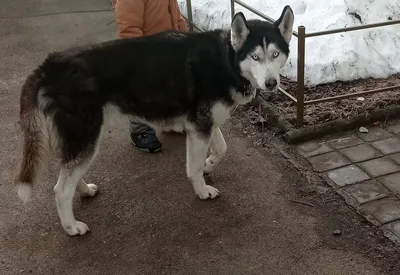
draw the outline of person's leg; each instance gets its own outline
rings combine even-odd
[[[150,127],[150,126],[133,121],[131,121],[130,124],[130,135],[132,142],[136,147],[142,151],[153,153],[161,151],[162,147],[162,146],[161,142],[157,138],[155,130]]]

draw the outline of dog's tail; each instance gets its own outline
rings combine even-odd
[[[22,145],[22,154],[15,182],[18,188],[18,196],[25,202],[31,197],[32,193],[33,185],[38,181],[43,170],[44,164],[47,162],[50,149],[50,142],[48,130],[46,123],[44,114],[39,97],[39,92],[43,84],[44,77],[39,68],[28,77],[22,88],[20,100],[20,124],[23,136]]]

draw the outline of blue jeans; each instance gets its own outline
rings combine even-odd
[[[130,124],[130,130],[131,134],[139,134],[143,133],[152,134],[156,134],[155,130],[146,124],[138,123],[140,122],[131,121]]]

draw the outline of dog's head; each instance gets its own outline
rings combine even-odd
[[[280,83],[279,71],[286,64],[289,53],[289,43],[292,37],[293,30],[294,16],[293,12],[290,6],[285,6],[279,19],[274,24],[259,20],[246,20],[245,16],[240,12],[235,15],[232,21],[231,28],[231,44],[236,56],[236,64],[240,71],[241,76],[249,81],[253,89],[257,89],[270,91],[275,89]]]

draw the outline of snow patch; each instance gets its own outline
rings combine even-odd
[[[400,25],[393,25],[384,27],[310,38],[306,38],[306,62],[305,75],[306,85],[310,86],[337,81],[348,81],[356,79],[372,77],[377,78],[384,78],[400,72]],[[273,0],[246,0],[245,3],[274,19],[278,19],[285,4],[292,6],[295,16],[295,31],[300,24],[306,26],[306,33],[368,24],[400,19],[400,0],[328,0],[324,1],[316,0],[288,0],[284,2]],[[230,12],[230,1],[212,0],[192,0],[193,19],[195,24],[204,29],[229,28],[231,20]],[[281,73],[291,79],[296,80],[297,46],[297,38],[293,37],[290,48],[291,53],[287,64]],[[235,12],[242,11],[248,19],[252,18],[259,19],[261,18],[235,3]],[[178,0],[183,15],[187,16],[186,0]]]

